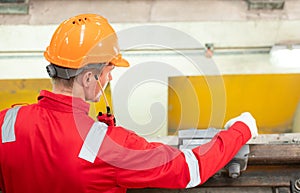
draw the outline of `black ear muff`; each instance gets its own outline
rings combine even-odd
[[[57,72],[54,66],[50,64],[51,65],[46,66],[46,67],[48,74],[51,78],[55,78],[57,76]]]

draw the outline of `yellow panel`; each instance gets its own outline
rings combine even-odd
[[[292,126],[294,114],[300,98],[300,74],[253,74],[249,75],[234,75],[212,76],[173,77],[169,77],[168,114],[168,126],[169,134],[173,134],[179,129],[197,128],[204,129],[209,127],[222,128],[225,123],[231,118],[237,116],[242,112],[247,111],[251,112],[256,119],[260,133],[277,133],[290,132]]]
[[[47,90],[51,91],[52,87],[50,79],[14,79],[12,80],[0,80],[0,110],[11,107],[13,104],[20,103],[31,104],[37,102],[37,98],[39,94],[40,90]],[[90,113],[89,111],[90,116],[95,118],[99,111],[106,112],[106,106],[102,98],[101,101],[97,103],[91,103]],[[109,84],[105,91],[108,100],[111,105],[111,94]]]

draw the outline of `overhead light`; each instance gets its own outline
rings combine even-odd
[[[248,9],[251,10],[262,10],[260,9],[267,10],[271,10],[278,9],[282,10],[284,8],[285,0],[246,0],[246,1],[248,5]]]
[[[270,60],[271,64],[279,67],[292,68],[296,67],[300,67],[300,44],[298,45],[274,45],[270,51]]]
[[[0,0],[0,3],[25,3],[25,0]]]
[[[29,0],[0,0],[0,14],[28,14],[29,6]]]

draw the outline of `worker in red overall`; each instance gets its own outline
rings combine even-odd
[[[9,108],[0,112],[1,137],[0,148],[0,188],[3,193],[93,193],[124,193],[129,188],[155,187],[160,188],[188,188],[200,185],[226,165],[249,139],[257,135],[257,129],[255,120],[250,113],[244,113],[237,117],[232,119],[225,125],[227,129],[218,133],[210,142],[193,149],[180,151],[179,149],[159,143],[150,143],[133,132],[121,127],[115,126],[108,115],[102,115],[109,119],[103,122],[97,121],[88,116],[89,104],[85,101],[98,102],[105,85],[112,79],[111,72],[114,67],[129,67],[128,62],[119,54],[118,40],[115,32],[106,19],[98,15],[90,14],[83,14],[71,18],[61,23],[55,32],[44,56],[50,63],[47,67],[48,74],[52,78],[53,88],[52,92],[44,90],[40,92],[37,103],[25,106]]]

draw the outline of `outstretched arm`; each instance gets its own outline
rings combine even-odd
[[[111,159],[111,164],[117,167],[117,176],[116,180],[118,185],[127,188],[143,188],[147,187],[168,188],[187,188],[196,186],[203,183],[228,163],[236,154],[240,149],[251,137],[251,132],[249,126],[241,120],[232,122],[228,129],[220,132],[208,143],[190,150],[179,151],[181,150],[159,143],[149,143],[143,138],[131,132],[120,130],[117,133],[122,136],[121,131],[125,133],[127,132],[127,137],[122,141],[122,145],[114,145],[110,144],[110,149],[109,153],[113,152],[117,156]]]

